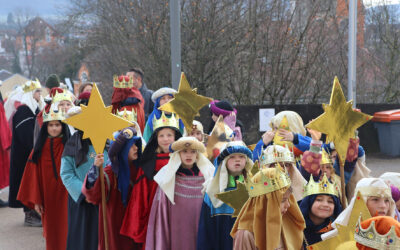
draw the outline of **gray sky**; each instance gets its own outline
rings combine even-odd
[[[32,16],[38,14],[43,16],[50,15],[54,15],[60,13],[59,9],[68,4],[70,0],[0,0],[0,15],[6,15],[11,12],[14,12],[18,9],[27,9],[32,12]]]

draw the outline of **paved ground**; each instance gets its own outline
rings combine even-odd
[[[0,208],[0,250],[12,250],[16,249],[21,250],[38,250],[45,249],[45,242],[42,236],[42,228],[23,227],[24,214],[22,210],[23,209]],[[393,158],[378,154],[367,156],[367,165],[372,171],[371,176],[377,177],[385,172],[400,172],[400,158]],[[8,195],[8,190],[4,189],[0,195],[0,199],[6,200]]]

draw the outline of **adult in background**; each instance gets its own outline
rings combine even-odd
[[[129,77],[133,77],[134,87],[132,88],[138,88],[144,100],[145,104],[144,103],[145,120],[147,120],[149,114],[153,111],[153,107],[154,103],[152,102],[151,97],[153,93],[153,90],[148,89],[145,83],[143,83],[143,79],[144,75],[143,71],[139,68],[132,68],[125,74]]]
[[[40,215],[34,211],[24,206],[16,199],[28,157],[33,148],[33,135],[35,122],[37,114],[44,108],[45,104],[41,95],[41,84],[37,81],[28,81],[22,86],[24,93],[21,99],[21,104],[18,108],[12,119],[12,138],[10,162],[10,178],[9,201],[9,206],[13,208],[19,208],[24,207],[25,217],[25,226],[41,226],[41,222]]]
[[[60,87],[60,81],[59,77],[55,74],[50,74],[46,80],[45,85],[45,86],[47,89],[49,93],[51,89],[56,87]]]

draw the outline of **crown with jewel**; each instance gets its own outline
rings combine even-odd
[[[295,163],[295,158],[293,152],[290,151],[287,145],[284,146],[284,147],[280,146],[272,145],[266,148],[262,153],[259,159],[260,165],[263,166],[269,165],[273,163],[284,163],[286,162],[291,163]]]
[[[153,121],[153,131],[161,127],[173,127],[179,129],[179,119],[176,114],[172,113],[170,117],[168,118],[165,114],[165,112],[162,112],[161,117],[158,119],[156,119],[156,116],[154,116]]]
[[[277,168],[260,169],[253,178],[246,178],[245,183],[247,191],[250,197],[255,197],[259,196],[279,190],[286,187],[290,186],[291,182],[290,178],[287,173],[284,172],[280,166],[275,167]],[[274,177],[272,178],[267,177],[262,171],[276,171]],[[257,175],[257,174],[261,176],[257,182],[253,182],[253,180]],[[258,164],[255,163],[251,172],[255,172],[254,168],[258,168]]]
[[[338,197],[339,193],[338,186],[329,182],[328,178],[327,178],[325,173],[322,179],[322,180],[316,183],[314,180],[312,174],[308,183],[304,188],[304,197],[317,194],[328,194],[333,195]]]
[[[400,239],[397,235],[395,231],[395,226],[392,226],[390,230],[386,234],[382,235],[377,232],[375,226],[375,221],[372,221],[368,228],[363,229],[361,225],[361,216],[360,216],[356,225],[354,236],[354,239],[359,243],[365,246],[375,249],[380,249],[391,250],[400,249]]]
[[[322,165],[325,164],[330,164],[332,165],[333,163],[331,159],[330,155],[323,147],[321,154],[321,160],[320,164]]]
[[[52,102],[55,103],[62,101],[70,101],[71,103],[73,102],[72,97],[72,95],[66,90],[62,90],[64,91],[60,93],[56,91],[56,92],[52,99]]]
[[[23,91],[26,93],[30,92],[36,89],[40,89],[41,87],[40,81],[37,78],[36,81],[30,80],[23,84]]]
[[[137,112],[136,114],[135,110],[130,111],[125,108],[123,110],[119,111],[118,110],[116,115],[122,118],[123,118],[128,121],[133,122],[137,122]]]
[[[65,119],[65,113],[62,109],[56,110],[55,110],[52,108],[50,108],[49,112],[45,113],[47,112],[43,111],[43,122],[47,122],[52,121],[59,120],[61,121]]]
[[[118,77],[117,75],[114,75],[113,80],[113,86],[116,88],[132,88],[133,86],[133,78],[131,77],[126,76],[122,75]]]

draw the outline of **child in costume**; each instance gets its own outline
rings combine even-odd
[[[150,211],[154,196],[158,186],[158,184],[152,179],[168,162],[170,158],[169,153],[170,144],[177,140],[182,136],[179,127],[179,121],[173,113],[169,119],[163,112],[159,119],[154,119],[152,123],[154,131],[147,144],[143,152],[142,157],[139,163],[139,167],[133,189],[131,193],[127,209],[123,221],[120,233],[131,238],[137,243],[144,244],[146,240],[147,225],[149,219]]]
[[[306,223],[306,227],[304,231],[305,241],[304,247],[314,244],[322,240],[321,238],[321,234],[332,230],[331,224],[342,211],[342,207],[338,195],[338,187],[331,183],[329,181],[325,174],[320,181],[316,183],[312,177],[310,177],[310,181],[305,188],[303,201],[302,199],[299,206]]]
[[[203,126],[201,122],[194,120],[193,119],[193,123],[192,130],[189,136],[195,137],[195,138],[201,142],[204,142],[204,135]]]
[[[197,243],[197,249],[221,249],[232,249],[233,245],[233,238],[229,235],[236,218],[232,218],[233,209],[227,204],[215,197],[216,194],[237,188],[236,180],[243,182],[247,172],[253,167],[252,157],[252,153],[242,141],[235,141],[227,143],[226,147],[216,159],[215,164],[216,168],[213,179],[212,177],[207,185],[200,216]]]
[[[303,177],[297,168],[296,165],[294,156],[287,146],[283,147],[278,145],[269,145],[263,152],[263,153],[259,159],[261,169],[262,168],[273,168],[279,166],[284,167],[288,174],[291,180],[291,186],[293,189],[293,194],[297,202],[304,198],[303,197],[303,187],[308,183]]]
[[[385,216],[378,216],[362,221],[359,220],[356,226],[354,237],[356,242],[356,245],[359,250],[388,249],[386,250],[396,249],[400,249],[400,223],[391,217]]]
[[[155,175],[154,180],[159,184],[151,209],[146,240],[146,249],[163,250],[174,249],[196,250],[198,224],[203,196],[202,190],[204,186],[205,181],[212,177],[214,171],[214,167],[210,161],[203,155],[205,148],[203,144],[193,137],[182,137],[171,145],[172,153],[168,164]]]
[[[381,179],[377,178],[362,178],[357,184],[355,192],[356,193],[360,192],[363,200],[366,204],[371,216],[389,216],[394,217],[395,213],[395,204],[391,196],[391,190],[389,186]],[[353,197],[350,202],[347,208],[343,210],[340,214],[332,224],[332,227],[336,229],[329,232],[325,233],[321,235],[322,240],[328,239],[337,235],[338,232],[336,228],[336,223],[347,227],[356,198],[357,197]]]
[[[242,140],[243,135],[242,134],[242,125],[240,121],[236,118],[237,114],[237,110],[228,102],[227,101],[223,101],[213,100],[215,101],[211,101],[210,105],[209,105],[212,117],[213,122],[211,124],[208,134],[210,134],[211,133],[216,121],[217,121],[220,115],[222,115],[227,126],[232,130],[233,134],[233,139],[236,140]]]
[[[400,173],[391,172],[387,172],[378,177],[382,179],[390,186],[391,190],[392,197],[395,202],[396,206],[395,213],[398,221],[400,221],[400,177]]]
[[[140,245],[138,245],[130,238],[120,234],[120,230],[128,201],[129,196],[132,189],[131,183],[135,181],[142,145],[142,139],[136,135],[136,130],[130,127],[123,130],[117,134],[115,142],[112,143],[108,152],[111,161],[111,165],[107,165],[104,169],[104,179],[107,201],[107,221],[108,243],[110,249],[140,249]],[[101,191],[101,187],[99,179],[99,167],[103,166],[104,161],[102,155],[98,154],[95,159],[94,164],[88,173],[81,191],[86,196],[87,201],[96,205],[100,205],[102,200]],[[103,217],[99,216],[99,249],[105,249]],[[103,214],[101,205],[99,209],[99,215]]]
[[[144,105],[144,101],[142,96],[140,92],[137,88],[133,87],[133,79],[134,78],[122,75],[118,77],[114,76],[114,83],[112,98],[112,113],[116,114],[125,110],[130,111],[136,114],[136,120],[140,127],[141,132],[143,132],[145,125]]]
[[[46,241],[46,249],[65,249],[67,240],[68,224],[68,214],[67,210],[68,204],[68,193],[63,184],[60,177],[60,172],[61,158],[65,144],[69,137],[68,126],[60,121],[64,119],[64,113],[53,105],[48,112],[43,112],[43,125],[40,130],[38,138],[26,165],[19,192],[17,198],[26,206],[37,211],[41,215],[43,227],[43,235]]]
[[[85,196],[81,191],[86,176],[89,170],[93,165],[96,153],[89,139],[82,139],[84,132],[77,130],[66,143],[61,161],[61,167],[60,176],[69,194],[68,199],[68,225],[67,250],[85,250],[98,248],[98,206],[88,203]],[[80,110],[79,106],[69,110],[68,116],[79,114]],[[79,102],[86,105],[88,104],[89,98],[87,99],[80,99]],[[107,151],[104,149],[104,161],[108,161]]]
[[[174,89],[166,87],[164,87],[159,89],[153,93],[151,98],[154,103],[153,111],[152,112],[148,117],[144,131],[143,135],[144,141],[148,142],[153,133],[153,128],[154,126],[152,121],[160,119],[161,115],[162,115],[162,111],[158,109],[159,107],[168,102],[174,98],[174,95],[177,91]],[[181,134],[183,134],[184,130],[184,126],[182,121],[179,118],[179,129]],[[169,118],[172,114],[166,113],[164,114]]]
[[[10,160],[10,171],[9,194],[9,206],[13,208],[20,208],[24,206],[16,199],[27,160],[34,146],[34,125],[37,114],[44,108],[45,104],[41,95],[41,84],[37,81],[28,81],[22,86],[24,93],[21,98],[21,104],[17,109],[12,118],[12,136]],[[41,226],[40,216],[33,210],[24,207],[25,217],[25,225],[30,226]]]
[[[304,127],[303,121],[299,114],[293,111],[281,111],[272,118],[270,124],[271,130],[264,133],[261,140],[257,143],[255,148],[253,152],[253,161],[258,160],[264,150],[271,144],[275,144],[283,146],[286,144],[288,144],[290,150],[293,151],[295,157],[299,157],[302,153],[308,149],[311,139],[310,137],[306,136],[306,131]]]
[[[303,240],[303,232],[305,225],[303,217],[295,199],[291,192],[290,183],[290,179],[286,173],[282,172],[281,167],[271,168],[263,169],[256,173],[251,179],[245,181],[247,190],[249,197],[240,211],[230,235],[234,238],[234,250],[251,249],[253,250],[258,249],[287,249],[294,250],[301,249]]]

